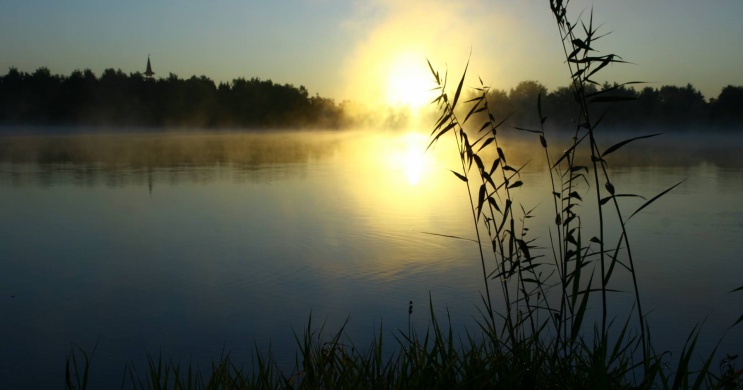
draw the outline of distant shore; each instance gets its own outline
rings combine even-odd
[[[71,72],[70,76],[54,75],[46,68],[40,68],[30,74],[11,68],[6,75],[0,77],[0,135],[12,128],[23,128],[30,132],[38,132],[38,126],[54,126],[67,132],[76,132],[80,129],[136,129],[145,133],[151,129],[261,129],[265,130],[294,129],[404,128],[415,118],[427,115],[406,106],[373,108],[363,102],[342,101],[311,94],[305,87],[252,78],[217,84],[205,76],[182,79],[175,75],[157,79],[139,73],[125,74],[121,70],[107,69],[99,77],[89,70]],[[606,82],[595,90],[611,90],[611,95],[628,101],[621,104],[614,104],[602,124],[602,128],[642,130],[664,128],[674,131],[693,131],[713,129],[723,131],[740,131],[743,127],[743,86],[726,86],[717,97],[708,100],[690,84],[684,87],[670,86],[645,86],[640,90]],[[537,81],[524,81],[509,91],[491,89],[487,96],[495,118],[508,118],[504,125],[526,127],[538,124],[535,108],[540,95],[547,128],[575,128],[571,107],[575,104],[572,92],[565,86],[550,92]]]

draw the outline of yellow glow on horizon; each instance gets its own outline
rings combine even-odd
[[[426,68],[424,58],[417,56],[412,53],[407,53],[394,58],[390,61],[387,79],[386,99],[388,104],[393,105],[404,105],[410,107],[414,112],[426,105],[433,99],[433,93],[431,90],[433,85],[429,69]]]
[[[472,19],[469,14],[474,4],[438,0],[425,2],[421,0],[409,1],[375,0],[369,6],[380,16],[370,19],[360,18],[358,23],[364,30],[351,30],[359,33],[360,39],[342,66],[345,89],[344,94],[369,106],[384,109],[391,107],[406,107],[414,117],[435,98],[436,92],[431,90],[436,86],[427,63],[429,59],[437,70],[444,72],[450,66],[459,73],[463,69],[474,43],[472,37],[480,37],[491,28],[489,18]],[[483,68],[476,60],[479,54],[472,57],[472,67]],[[421,8],[426,10],[426,17],[421,17]],[[486,69],[498,68],[488,65]]]

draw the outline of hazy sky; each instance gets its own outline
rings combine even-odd
[[[44,65],[57,74],[69,75],[72,70],[89,68],[99,75],[106,68],[120,69],[126,73],[143,72],[149,53],[156,77],[205,75],[216,81],[230,81],[237,77],[270,79],[275,82],[306,86],[311,93],[340,100],[392,101],[409,88],[422,88],[419,79],[430,80],[425,61],[428,57],[440,70],[448,67],[457,79],[471,51],[470,72],[494,87],[508,89],[527,79],[539,80],[551,89],[568,84],[556,27],[549,12],[549,0],[501,0],[495,1],[465,0],[383,0],[367,1],[333,0],[254,1],[238,0],[138,0],[116,1],[86,0],[5,0],[0,3],[0,75],[12,67],[29,73]],[[728,84],[743,85],[743,21],[743,0],[572,0],[573,16],[582,11],[586,17],[593,6],[596,22],[602,24],[603,32],[612,32],[595,46],[605,54],[616,53],[635,65],[610,66],[598,81],[653,81],[652,86],[693,84],[708,97],[714,97]]]

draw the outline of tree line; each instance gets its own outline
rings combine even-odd
[[[99,77],[89,70],[76,70],[68,76],[52,75],[48,68],[43,67],[30,74],[11,68],[6,75],[0,77],[0,125],[151,127],[226,128],[338,128],[368,126],[403,127],[410,113],[399,107],[373,113],[361,104],[348,101],[337,103],[332,99],[310,95],[306,87],[275,83],[269,80],[239,78],[227,83],[216,83],[205,76],[182,79],[172,73],[166,78],[148,78],[138,72],[127,75],[120,70],[106,69]],[[635,88],[631,86],[605,83],[595,89],[612,89],[609,95],[633,102],[609,105],[593,104],[597,119],[608,106],[610,112],[600,126],[627,129],[663,128],[670,130],[687,130],[712,127],[724,129],[740,128],[743,120],[743,86],[726,86],[717,97],[708,100],[690,84],[684,87],[670,86]],[[488,94],[489,104],[496,118],[508,118],[507,125],[520,126],[538,126],[537,99],[541,99],[543,115],[548,117],[547,125],[562,128],[574,127],[574,97],[569,87],[563,87],[550,91],[537,81],[525,81],[508,91],[493,88]]]
[[[283,85],[267,80],[238,78],[229,83],[216,83],[205,76],[182,79],[171,73],[167,78],[148,78],[139,73],[127,75],[120,70],[106,69],[99,78],[91,70],[75,71],[67,77],[51,74],[47,68],[40,68],[30,74],[11,68],[7,74],[0,78],[0,124],[11,125],[127,126],[140,127],[237,128],[264,128],[317,126],[336,127],[343,124],[342,107],[330,99],[310,95],[304,86]]]
[[[637,130],[660,129],[671,131],[693,131],[710,129],[723,130],[739,129],[743,123],[743,87],[730,85],[724,88],[718,96],[707,101],[702,93],[689,84],[683,87],[668,85],[659,87],[645,86],[640,89],[635,89],[634,84],[605,84],[591,87],[585,94],[589,95],[599,91],[609,91],[600,95],[602,99],[609,97],[604,103],[599,98],[591,104],[591,118],[601,119],[600,127],[625,130]],[[495,118],[507,118],[506,125],[537,128],[540,126],[537,101],[541,99],[542,115],[546,117],[545,126],[561,129],[575,128],[575,97],[570,87],[561,87],[549,93],[545,86],[535,81],[523,81],[509,91],[492,89],[487,93],[489,105]]]

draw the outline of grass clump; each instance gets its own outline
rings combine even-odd
[[[590,344],[585,337],[569,355],[554,356],[552,342],[533,337],[515,344],[499,335],[483,321],[476,333],[467,333],[463,336],[454,334],[448,316],[444,324],[437,318],[430,303],[431,322],[425,332],[419,335],[413,328],[409,333],[399,331],[392,342],[396,346],[391,354],[386,348],[391,342],[384,340],[382,330],[365,348],[357,348],[344,330],[345,324],[336,332],[326,333],[324,326],[316,327],[310,319],[301,336],[296,335],[298,351],[293,369],[285,370],[280,367],[271,351],[266,352],[255,349],[251,368],[247,369],[234,362],[229,353],[224,354],[205,369],[148,355],[145,369],[139,373],[132,364],[126,366],[121,385],[122,389],[393,389],[476,389],[487,388],[510,389],[537,389],[596,388],[619,389],[654,388],[711,388],[734,389],[743,388],[743,370],[736,370],[735,361],[737,357],[729,356],[721,362],[718,374],[712,373],[710,357],[701,371],[688,370],[695,340],[690,340],[677,365],[683,369],[676,372],[658,368],[654,383],[639,383],[630,373],[638,364],[624,360],[625,351],[615,347],[632,345],[631,340],[619,340],[612,345],[606,343]],[[66,389],[88,389],[88,374],[91,361],[82,349],[75,348],[68,359]],[[85,361],[79,366],[68,362],[77,360]]]

